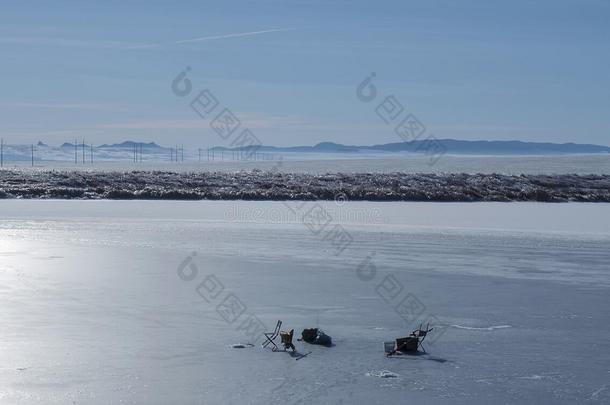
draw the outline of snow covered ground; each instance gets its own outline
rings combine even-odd
[[[271,156],[274,160],[229,160],[228,154],[222,161],[217,155],[214,161],[207,161],[205,156],[200,163],[197,156],[186,156],[184,162],[171,162],[169,157],[152,160],[144,156],[143,162],[133,163],[130,155],[123,160],[105,161],[96,160],[94,164],[86,163],[76,163],[68,158],[63,161],[36,160],[33,169],[28,159],[21,161],[5,160],[4,164],[6,168],[20,168],[26,170],[75,170],[116,171],[149,170],[180,171],[188,172],[211,171],[231,172],[254,169],[313,174],[341,172],[345,173],[366,172],[386,173],[399,171],[409,173],[479,173],[526,174],[610,174],[610,155],[606,154],[535,156],[482,156],[444,155],[439,159],[432,160],[427,156],[403,154],[339,154],[283,153]],[[281,157],[282,165],[277,164]]]
[[[96,199],[195,200],[274,200],[409,201],[448,201],[461,202],[484,201],[496,202],[519,201],[568,202],[610,202],[610,175],[545,175],[449,174],[368,173],[352,174],[336,173],[319,175],[256,171],[231,173],[211,172],[190,173],[150,171],[115,172],[85,171],[50,171],[30,172],[9,169],[0,171],[0,198],[54,199]]]
[[[67,404],[145,403],[149,404],[338,403],[392,404],[397,403],[610,403],[610,306],[610,204],[462,203],[267,202],[69,201],[0,201],[0,357],[0,404]],[[278,318],[298,335],[304,327],[318,326],[334,338],[335,346],[328,349],[295,342],[302,359],[256,347],[237,349],[229,346],[236,343],[260,343],[259,324],[271,330]],[[424,320],[431,320],[435,328],[426,355],[386,359],[381,342],[402,336]],[[332,218],[325,228],[307,215],[321,208]],[[340,225],[350,238],[339,240],[327,231]]]

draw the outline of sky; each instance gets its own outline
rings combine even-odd
[[[590,143],[610,145],[610,75],[610,2],[589,0],[547,1],[356,1],[155,1],[58,1],[3,0],[0,4],[0,75],[3,89],[0,93],[0,134],[6,143],[23,144],[40,141],[53,145],[79,140],[99,144],[128,140],[153,141],[163,145],[183,144],[194,147],[228,146],[241,130],[248,129],[265,145],[311,145],[325,140],[357,146],[402,141],[393,130],[404,115],[413,114],[429,134],[441,138]],[[227,108],[241,124],[231,135],[213,130],[211,122]],[[198,115],[190,105],[205,89],[219,104],[207,114]],[[375,99],[367,102],[358,97],[358,86],[374,72]],[[172,83],[188,66],[189,94],[180,95],[173,91]],[[387,124],[379,115],[390,96],[402,106]]]

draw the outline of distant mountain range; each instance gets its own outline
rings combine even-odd
[[[165,149],[159,145],[154,142],[144,143],[146,142],[124,141],[124,142],[112,144],[104,144],[95,147],[98,148],[116,148],[118,149],[133,148],[135,145],[150,149],[150,148],[159,149]],[[64,148],[68,147],[72,148],[76,145],[73,143],[66,142],[59,147]],[[40,141],[39,140],[38,146],[47,146]],[[82,144],[78,142],[77,146],[81,146]]]
[[[132,148],[135,146],[141,146],[145,148],[163,149],[163,147],[153,142],[146,143],[144,142],[125,141],[121,143],[109,144],[104,144],[99,146],[99,148]]]
[[[542,155],[565,154],[601,154],[610,153],[610,147],[601,145],[568,143],[549,143],[514,141],[475,141],[448,139],[438,139],[445,153],[471,155]],[[421,153],[426,147],[427,140],[419,140],[415,141],[370,145],[347,145],[331,142],[322,142],[312,146],[290,146],[286,147],[266,146],[260,146],[257,151],[262,152],[335,153],[397,152]],[[115,150],[132,150],[134,145],[141,146],[149,151],[157,149],[159,153],[170,149],[153,142],[137,142],[128,140],[120,143],[106,144],[95,147],[100,149]],[[249,150],[247,146],[234,148],[217,146],[209,149],[217,151],[232,151]],[[61,148],[74,148],[75,144],[67,142],[61,145]],[[39,142],[38,147],[47,147],[45,143]]]
[[[455,154],[494,155],[524,155],[602,153],[610,153],[610,147],[601,145],[566,143],[565,144],[513,141],[472,141],[448,139],[439,139],[446,153]],[[266,152],[295,152],[338,153],[379,152],[406,152],[421,153],[429,141],[423,140],[382,144],[366,146],[346,145],[330,142],[322,142],[312,146],[277,147],[271,146],[261,146],[257,151]],[[214,150],[236,151],[248,149],[248,147],[229,148],[225,147],[215,147]]]

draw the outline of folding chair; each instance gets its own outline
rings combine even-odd
[[[423,329],[422,328],[422,324],[420,324],[419,328],[411,333],[410,336],[417,338],[417,347],[422,349],[425,354],[427,352],[426,351],[423,345],[423,341],[424,341],[428,333],[432,331],[434,329],[429,327],[429,323],[428,323],[425,330]]]
[[[262,345],[263,348],[266,348],[269,344],[273,345],[273,350],[277,350],[277,346],[274,341],[277,337],[279,335],[282,322],[281,320],[278,320],[275,328],[273,332],[265,333],[264,334],[266,340]]]

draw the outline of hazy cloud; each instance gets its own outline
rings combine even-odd
[[[35,45],[55,46],[64,47],[98,48],[111,49],[151,49],[171,45],[176,45],[193,43],[232,38],[245,37],[259,35],[268,33],[290,31],[295,28],[274,28],[263,30],[223,34],[159,43],[142,43],[115,41],[106,41],[81,39],[42,37],[31,37],[27,36],[17,37],[0,37],[0,44]]]
[[[77,103],[79,102],[71,103],[62,103],[46,102],[42,103],[38,102],[14,102],[10,103],[4,103],[3,105],[7,107],[31,108],[54,109],[79,110],[108,110],[114,108],[110,105],[99,104]]]

